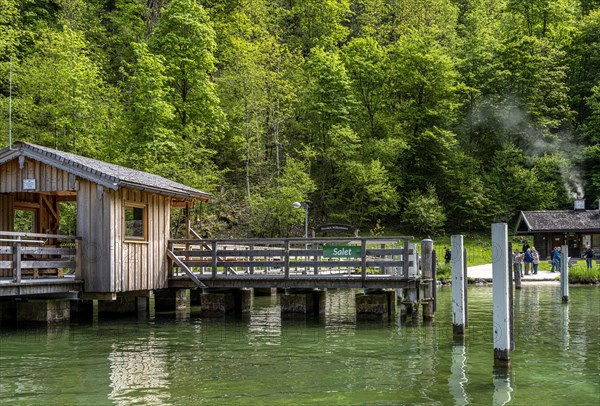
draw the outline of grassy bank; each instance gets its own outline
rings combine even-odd
[[[579,263],[569,268],[569,284],[600,284],[600,266],[596,265],[591,269],[586,269],[585,262],[581,261]]]
[[[463,242],[467,252],[467,266],[471,266],[484,264],[493,262],[492,261],[491,236],[474,234],[475,235],[465,235]],[[444,261],[444,247],[451,248],[450,240],[450,236],[439,236],[433,237],[434,245],[439,265],[443,267]]]

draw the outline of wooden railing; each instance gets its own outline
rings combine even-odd
[[[364,280],[368,274],[391,275],[409,278],[418,276],[418,257],[415,244],[408,244],[412,237],[390,237],[388,238],[365,238],[275,239],[195,240],[189,239],[169,240],[167,253],[171,261],[171,276],[176,267],[193,279],[199,287],[204,285],[196,276],[208,273],[214,278],[221,274],[250,275],[258,274],[281,275],[286,277],[308,275],[322,275],[359,274]],[[353,247],[351,257],[331,257],[331,246],[340,247]]]
[[[74,273],[77,279],[81,278],[81,237],[50,234],[12,232],[0,231],[0,272],[5,276],[12,276],[14,282],[20,283],[23,276],[30,276],[36,278],[45,275],[50,275],[58,277],[62,277],[66,268]]]

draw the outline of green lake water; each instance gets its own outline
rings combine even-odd
[[[1,329],[0,334],[0,405],[130,405],[263,404],[482,405],[600,405],[600,288],[570,286],[570,303],[562,305],[558,284],[525,285],[515,293],[515,349],[511,354],[511,366],[507,369],[494,369],[493,364],[492,290],[489,286],[469,287],[469,325],[464,342],[452,339],[451,288],[438,288],[438,309],[435,322],[426,326],[413,323],[356,321],[354,310],[354,291],[332,290],[328,291],[326,316],[320,320],[281,319],[277,298],[255,298],[251,314],[240,318],[210,319],[194,317],[178,317],[174,314],[158,314],[151,320],[104,320],[38,329],[29,328]]]

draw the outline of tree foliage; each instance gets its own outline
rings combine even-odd
[[[196,227],[207,235],[301,235],[304,214],[290,206],[293,201],[308,202],[311,228],[325,222],[343,221],[363,229],[394,230],[405,227],[417,232],[486,229],[492,221],[514,221],[521,210],[569,208],[573,194],[585,193],[589,207],[600,195],[600,5],[599,1],[535,0],[325,0],[87,0],[41,1],[33,0],[0,0],[0,139],[5,146],[8,140],[8,107],[11,103],[12,137],[156,173],[215,194],[214,203],[195,207]],[[12,59],[13,81],[9,87],[9,66]]]

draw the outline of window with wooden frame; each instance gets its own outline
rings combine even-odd
[[[147,207],[144,203],[130,202],[125,202],[124,207],[124,234],[125,240],[132,240],[147,241]]]

